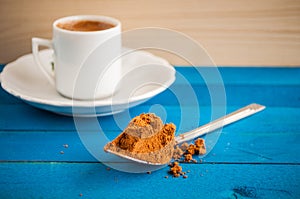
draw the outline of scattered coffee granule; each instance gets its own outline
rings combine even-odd
[[[197,138],[199,139],[195,140],[194,144],[183,143],[179,148],[179,146],[175,146],[173,157],[174,160],[180,160],[183,156],[183,161],[186,162],[191,162],[191,161],[196,164],[197,160],[193,159],[193,155],[202,155],[206,153],[205,141],[201,138]]]
[[[198,138],[198,139],[194,141],[194,144],[198,147],[202,147],[204,144],[204,139],[200,138]]]
[[[178,165],[180,164],[178,162],[174,162],[169,171],[173,176],[174,177],[179,177],[181,175],[182,171],[182,167]]]
[[[171,164],[169,172],[170,173],[174,176],[172,177],[176,177],[176,178],[180,176],[183,176],[183,178],[187,178],[188,176],[185,174],[188,172],[183,172],[182,169],[182,167],[178,165],[180,164],[177,162],[173,162],[173,164]],[[168,178],[168,176],[164,177],[167,178]]]
[[[205,141],[201,138],[199,138],[193,142],[195,143],[193,144],[189,144],[185,142],[179,146],[175,146],[173,157],[174,160],[180,160],[182,157],[184,162],[190,162],[197,163],[197,160],[193,159],[193,155],[202,155],[206,153]],[[182,167],[178,165],[180,164],[176,161],[172,163],[169,163],[170,168],[171,167],[169,172],[174,176],[172,177],[178,177],[182,174],[183,178],[187,178],[186,172],[183,172],[182,171]],[[202,162],[202,159],[200,159],[200,162]],[[187,172],[188,173],[191,171],[189,170]]]
[[[204,139],[200,138],[196,139],[198,140],[195,140],[194,144],[189,144],[186,142],[185,142],[179,146],[175,146],[175,148],[173,154],[173,159],[175,160],[179,160],[184,155],[185,158],[184,159],[185,162],[191,162],[189,161],[197,162],[191,156],[195,155],[193,154],[198,154],[202,155],[206,153],[205,144]]]
[[[84,195],[81,193],[78,195],[81,197]]]
[[[163,178],[168,178],[170,176],[166,176]]]
[[[187,153],[194,155],[194,154],[198,155],[202,155],[206,153],[206,150],[205,143],[204,139],[200,138],[197,139],[197,141],[196,139],[194,143],[196,144],[190,144],[186,150]]]
[[[142,114],[132,119],[124,131],[114,140],[106,145],[104,148],[105,151],[109,151],[116,154],[121,154],[137,159],[152,163],[156,163],[165,164],[169,162],[172,158],[175,142],[175,137],[174,135],[176,127],[174,124],[170,123],[164,125],[159,117],[152,113]]]
[[[189,153],[184,155],[185,157],[184,161],[187,162],[191,162],[189,161],[193,160],[192,154]]]
[[[151,171],[148,171],[147,174],[151,174]]]
[[[112,169],[109,167],[107,167],[106,170],[109,171]]]
[[[196,139],[198,140],[194,140],[196,141],[194,142],[196,147],[195,150],[196,154],[201,155],[205,154],[206,152],[205,142],[204,139],[200,138]]]
[[[192,155],[194,155],[196,151],[196,146],[194,144],[190,144],[187,150],[186,149],[187,153],[188,153]]]

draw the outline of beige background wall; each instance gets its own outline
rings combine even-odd
[[[15,59],[19,56],[31,51],[30,40],[32,36],[51,38],[51,25],[54,20],[62,16],[78,14],[93,14],[114,16],[123,22],[123,30],[152,26],[170,28],[184,33],[195,39],[203,45],[218,65],[230,65],[259,66],[263,65],[290,66],[300,66],[300,0],[294,0],[198,0],[152,0],[148,1],[134,0],[29,0],[0,0],[0,63],[6,63]],[[183,63],[173,57],[167,57],[171,62],[178,65]]]

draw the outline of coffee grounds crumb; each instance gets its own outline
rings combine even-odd
[[[168,178],[170,176],[166,176],[163,178]]]
[[[200,138],[196,139],[198,140],[194,140],[196,141],[194,142],[196,147],[195,148],[195,153],[199,155],[204,155],[206,152],[205,142],[204,139]]]
[[[193,159],[193,155],[202,155],[206,153],[205,141],[201,138],[199,138],[193,142],[195,143],[193,144],[189,144],[185,142],[179,146],[175,146],[173,154],[173,159],[176,161],[180,160],[182,157],[184,162],[190,162],[197,163],[197,160]]]
[[[191,162],[189,161],[193,160],[192,154],[188,153],[189,154],[185,154],[184,157],[185,157],[184,162]]]
[[[190,170],[186,171],[188,172],[184,172],[183,173],[182,168],[177,161],[183,160],[185,162],[190,162],[197,163],[197,160],[193,159],[193,155],[202,155],[206,153],[205,140],[201,138],[199,138],[193,142],[195,143],[193,144],[189,144],[186,142],[185,142],[179,146],[175,146],[173,155],[173,159],[176,161],[172,163],[167,164],[172,168],[170,168],[169,173],[173,175],[173,177],[176,177],[183,176],[183,178],[188,178],[188,175],[187,177],[186,173],[190,173]],[[202,163],[202,159],[200,159],[200,163]],[[203,176],[203,174],[200,175]]]
[[[106,170],[109,171],[112,169],[108,167],[107,166]]]
[[[190,144],[187,150],[187,153],[193,155],[195,154],[196,150],[196,146],[194,144]]]
[[[179,177],[182,171],[182,167],[178,165],[180,164],[178,162],[174,162],[171,167],[169,171],[173,176],[174,177]]]
[[[198,139],[194,141],[195,145],[198,147],[202,147],[204,144],[204,139],[200,138],[198,138]]]
[[[151,171],[148,171],[147,174],[151,174]]]
[[[81,193],[78,195],[81,197],[84,195]]]

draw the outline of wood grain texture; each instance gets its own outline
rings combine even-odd
[[[210,1],[198,0],[185,1],[171,0],[161,1],[155,0],[151,1],[119,0],[110,1],[104,0],[72,0],[60,1],[34,0],[28,1],[20,0],[14,1],[0,0],[0,63],[6,63],[15,59],[21,55],[31,52],[30,41],[32,36],[51,38],[51,25],[54,20],[63,16],[82,14],[93,14],[114,16],[122,21],[124,31],[151,26],[167,28],[181,32],[191,37],[204,46],[217,65],[238,66],[300,66],[300,0],[269,0],[265,1],[255,0]],[[187,65],[186,61],[167,53],[157,53],[169,60],[173,65]],[[193,53],[193,49],[189,50]]]

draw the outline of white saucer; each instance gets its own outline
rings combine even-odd
[[[100,116],[109,115],[120,112],[144,102],[168,88],[175,80],[175,69],[165,60],[161,58],[144,51],[134,51],[124,48],[122,59],[123,78],[118,92],[113,96],[108,98],[91,101],[81,101],[68,99],[58,94],[53,86],[49,83],[33,60],[32,54],[25,55],[10,63],[5,66],[1,75],[1,86],[9,93],[35,107],[60,114],[72,116]],[[49,66],[48,70],[51,70],[52,54],[52,50],[44,50],[40,52],[40,56],[43,63]]]

